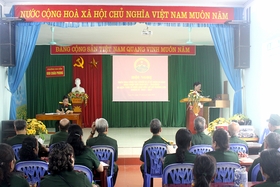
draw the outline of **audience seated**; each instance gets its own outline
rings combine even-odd
[[[103,167],[99,160],[91,148],[85,146],[83,141],[82,140],[83,131],[79,125],[73,124],[68,129],[68,134],[69,134],[68,138],[66,142],[70,144],[73,148],[74,150],[75,160],[75,164],[87,166],[88,168],[92,170],[93,169],[98,170],[96,171],[101,172],[103,171]]]
[[[7,139],[7,144],[11,145],[12,146],[16,144],[22,144],[23,140],[27,137],[32,136],[26,134],[26,125],[27,125],[25,120],[15,120],[14,123],[14,127],[16,134],[16,135]],[[39,153],[37,153],[41,156],[46,156],[48,155],[48,151],[39,141]]]
[[[260,184],[255,185],[255,187],[279,187],[280,185],[280,152],[276,149],[268,149],[263,151],[262,151],[260,155],[260,163],[261,171],[262,175],[266,178],[266,181]]]
[[[202,155],[198,155],[195,160],[193,170],[194,179],[194,183],[193,186],[196,187],[209,187],[212,180],[214,180],[216,171],[216,162],[215,158],[209,155],[204,154]]]
[[[265,139],[264,142],[264,149],[278,149],[280,146],[280,134],[276,133],[277,132],[273,132],[269,134],[268,134]],[[260,163],[260,157],[256,159],[255,159],[250,168],[248,172],[248,181],[251,181],[251,176],[253,168],[259,163]],[[261,173],[259,172],[257,176],[257,181],[263,181],[263,179]]]
[[[231,122],[228,126],[228,132],[230,136],[229,143],[242,143],[246,145],[248,148],[248,144],[246,143],[247,142],[238,138],[239,128],[239,124],[236,122]]]
[[[239,164],[239,161],[238,154],[234,152],[228,150],[229,148],[229,140],[227,131],[221,128],[220,128],[216,130],[213,135],[213,141],[212,146],[214,150],[215,151],[208,152],[205,154],[212,155],[216,160],[216,162],[234,162]]]
[[[167,154],[164,160],[164,168],[169,165],[175,163],[194,163],[195,157],[196,159],[196,155],[188,151],[191,145],[192,134],[191,133],[188,129],[184,128],[185,129],[179,129],[176,134],[175,136],[176,142],[176,144],[178,148],[176,149],[176,153],[171,154]]]
[[[151,138],[145,141],[143,145],[142,150],[140,157],[140,159],[143,163],[144,161],[144,158],[143,149],[146,144],[155,143],[160,143],[169,144],[169,142],[165,140],[165,139],[160,136],[160,134],[162,130],[161,126],[161,122],[160,120],[155,118],[156,119],[151,120],[150,125],[150,132],[153,134]],[[144,177],[144,164],[143,164],[140,166],[140,170],[142,174],[143,179]],[[147,163],[148,168],[150,167],[149,163]]]
[[[15,166],[15,162],[16,162],[14,153],[12,147],[9,145],[4,143],[0,143],[0,187],[29,187],[29,185],[27,181],[23,176],[24,175],[20,175],[13,172]]]
[[[43,177],[40,183],[40,187],[56,187],[54,186],[69,187],[71,186],[76,187],[80,186],[83,187],[88,187],[97,186],[95,185],[90,183],[90,182],[86,175],[82,172],[74,171],[74,166],[75,160],[74,151],[71,145],[65,142],[61,142],[54,144],[50,152],[49,157],[49,165],[48,170],[50,174]]]
[[[203,144],[210,145],[212,144],[212,138],[204,133],[205,128],[206,124],[206,122],[204,118],[200,116],[199,116],[195,118],[194,123],[194,129],[196,132],[197,133],[192,136],[192,142],[191,140],[192,145],[199,145]]]
[[[112,146],[115,150],[114,154],[114,158],[115,162],[116,162],[118,158],[118,148],[117,141],[114,139],[108,136],[107,135],[109,126],[107,120],[103,118],[98,118],[100,119],[96,119],[96,120],[92,125],[92,130],[87,140],[86,145],[90,147],[92,146],[99,145],[105,145]],[[115,163],[114,164],[114,168],[113,185],[115,185],[117,177],[118,171],[118,165]],[[98,132],[98,136],[97,137],[93,137],[93,136],[95,133],[96,130]],[[110,168],[109,167],[108,172],[110,172]]]
[[[50,136],[50,141],[49,146],[50,146],[55,143],[62,141],[66,141],[68,137],[68,132],[67,132],[70,125],[70,121],[68,119],[64,118],[59,121],[59,131],[54,134]]]
[[[36,138],[31,136],[27,137],[23,140],[21,149],[19,150],[19,154],[20,160],[17,162],[26,161],[40,161],[42,160],[38,157],[39,145],[39,144]]]

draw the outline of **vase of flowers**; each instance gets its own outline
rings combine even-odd
[[[200,102],[200,100],[202,97],[197,91],[191,90],[190,91],[188,95],[188,99],[189,107],[190,110],[193,110],[194,114],[197,116],[200,110],[203,106]]]
[[[88,96],[87,94],[83,92],[76,91],[74,92],[70,92],[68,95],[68,96],[70,99],[72,103],[85,103],[85,105],[87,104]]]
[[[38,120],[34,118],[32,119],[28,119],[26,120],[27,124],[27,128],[26,128],[28,136],[29,135],[35,135],[35,136],[38,140],[39,142],[40,140],[40,143],[44,142],[45,138],[45,135],[43,134],[48,134],[48,129],[47,131],[46,127],[42,121],[38,121]]]
[[[227,126],[229,124],[229,120],[228,120],[225,118],[218,118],[208,124],[208,129],[207,127],[208,135],[209,135],[213,136],[215,129],[216,131],[217,126]]]

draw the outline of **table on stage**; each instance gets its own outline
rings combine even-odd
[[[211,183],[211,187],[234,187],[234,183]],[[164,185],[164,187],[192,187],[192,185],[190,184],[168,184]],[[248,182],[248,187],[250,187],[257,184],[262,183],[260,182]]]
[[[60,120],[64,118],[66,118],[73,121],[73,123],[75,123],[79,125],[81,128],[82,126],[82,115],[80,113],[68,114],[49,113],[44,113],[46,114],[38,114],[36,115],[36,119],[41,121],[48,120]]]

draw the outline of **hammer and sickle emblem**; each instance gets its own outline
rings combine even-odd
[[[84,67],[84,60],[80,55],[80,57],[76,59],[76,62],[78,62],[73,65],[75,67],[85,68]]]

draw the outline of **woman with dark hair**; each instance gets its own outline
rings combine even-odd
[[[38,156],[39,146],[38,142],[36,138],[32,136],[28,136],[23,140],[21,149],[19,150],[19,154],[20,160],[17,162],[26,161],[37,161],[35,160],[41,161],[41,160]]]
[[[255,187],[279,187],[280,185],[280,152],[276,149],[269,149],[262,151],[260,155],[260,169],[262,174],[266,179],[267,180],[263,183],[255,185]]]
[[[29,187],[29,185],[27,181],[24,177],[19,175],[12,172],[14,170],[15,164],[15,156],[12,147],[9,145],[4,143],[0,143],[0,187]]]
[[[198,155],[195,160],[193,169],[194,181],[194,187],[209,187],[212,180],[214,179],[216,171],[216,162],[215,158],[209,155],[205,155]]]
[[[102,172],[103,171],[103,167],[102,165],[91,148],[85,146],[83,141],[82,140],[83,131],[79,125],[73,124],[68,129],[68,138],[66,142],[70,144],[73,148],[74,150],[75,160],[75,164],[83,165],[86,166],[92,170],[92,169],[96,169],[98,172]]]
[[[226,131],[222,128],[216,129],[213,135],[213,141],[212,146],[214,150],[215,151],[207,152],[206,154],[212,155],[216,160],[216,162],[232,162],[239,163],[239,161],[238,154],[232,151],[228,150],[229,148],[229,137],[227,131]]]
[[[74,171],[74,165],[75,161],[74,156],[74,152],[72,146],[65,142],[61,142],[53,144],[52,148],[49,154],[49,163],[48,170],[50,174],[43,177],[40,183],[40,187],[50,187],[54,186],[67,187],[79,187],[77,186],[86,187],[90,187],[95,186],[90,183],[90,182],[84,173],[80,172]]]
[[[164,160],[164,168],[169,165],[175,163],[194,163],[194,162],[196,155],[189,152],[189,149],[191,145],[192,134],[191,133],[188,129],[184,128],[185,129],[179,129],[176,134],[175,136],[176,144],[178,148],[176,149],[176,153],[171,154],[167,154],[166,158]]]
[[[199,93],[203,92],[201,90],[201,83],[199,82],[194,82],[193,86],[193,90]]]

